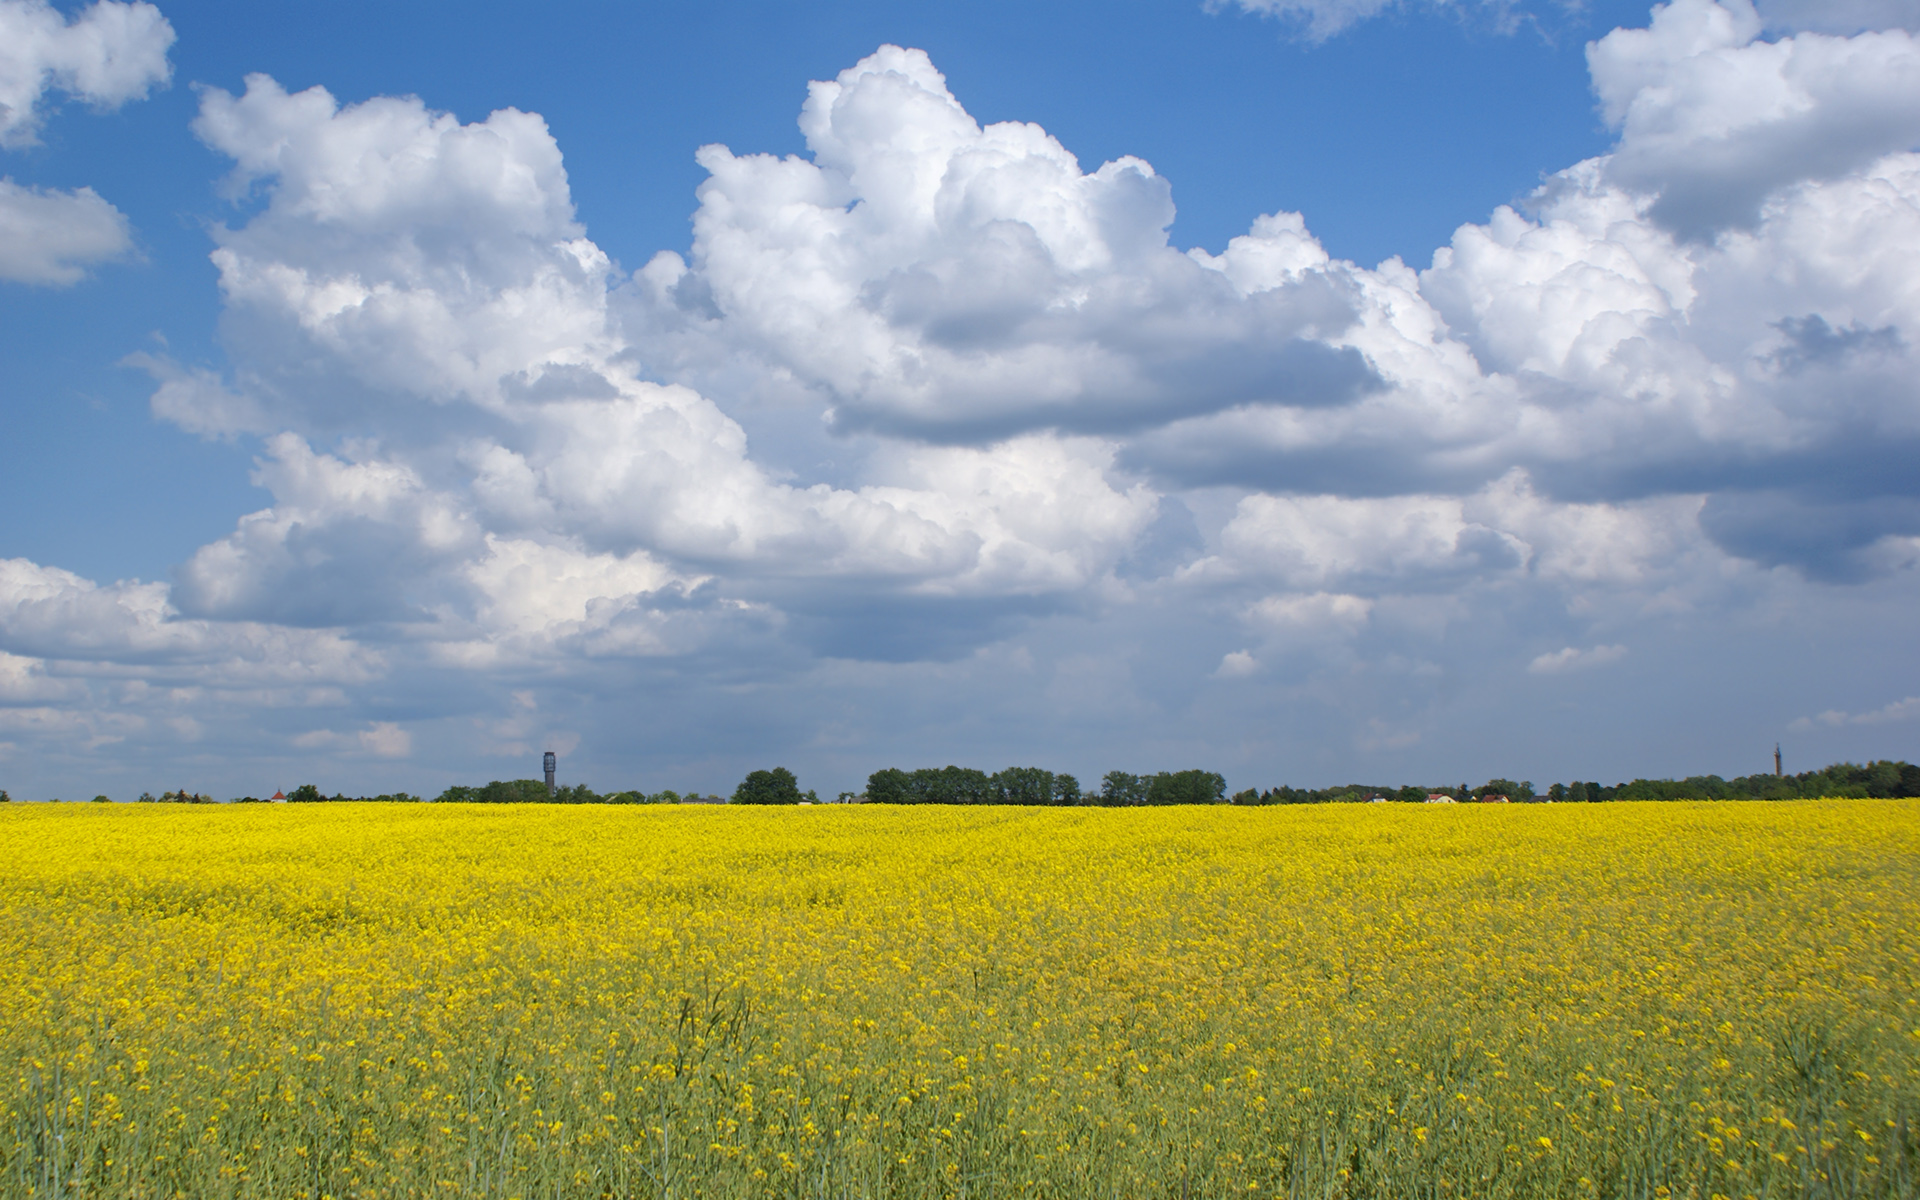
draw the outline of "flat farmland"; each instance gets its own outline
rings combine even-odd
[[[193,807],[12,805],[0,812],[0,1194],[48,1197],[1525,1197],[1913,1197],[1920,1186],[1920,801],[1104,809],[787,808],[387,805]]]

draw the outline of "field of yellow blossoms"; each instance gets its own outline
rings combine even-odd
[[[1108,810],[364,805],[169,807],[12,805],[0,813],[0,1192],[7,1197],[705,1197],[1912,1197],[1920,1194],[1920,804],[1901,800],[1740,804]]]

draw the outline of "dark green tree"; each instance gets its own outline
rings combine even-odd
[[[1012,805],[1033,806],[1051,805],[1054,797],[1054,777],[1051,772],[1035,767],[1010,767],[994,775],[989,783],[993,802]]]
[[[768,805],[798,804],[802,798],[794,773],[783,767],[777,767],[770,770],[757,770],[749,773],[736,789],[730,802],[735,804]]]
[[[1057,805],[1069,806],[1084,803],[1079,783],[1076,777],[1070,774],[1062,773],[1054,776],[1053,791],[1053,802]]]
[[[1105,806],[1136,806],[1146,803],[1147,781],[1136,775],[1119,771],[1110,771],[1103,777],[1099,803]]]
[[[1213,804],[1221,802],[1225,793],[1225,779],[1217,773],[1196,769],[1176,772],[1160,772],[1147,781],[1145,803],[1152,805]]]
[[[301,784],[286,795],[289,803],[312,803],[324,801],[326,798],[314,784]]]
[[[552,799],[543,780],[521,779],[509,781],[491,781],[482,788],[473,789],[472,802],[497,804],[514,803],[547,803]]]
[[[950,765],[939,769],[927,768],[914,771],[911,778],[911,786],[918,794],[920,803],[974,805],[994,803],[995,795],[992,781],[987,774],[978,770]]]
[[[902,804],[917,802],[917,797],[913,794],[912,779],[906,772],[897,768],[887,768],[870,774],[866,793],[869,803]]]

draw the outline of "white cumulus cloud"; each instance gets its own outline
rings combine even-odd
[[[1556,651],[1543,653],[1532,659],[1528,666],[1529,671],[1536,674],[1551,674],[1596,668],[1618,661],[1627,654],[1626,646],[1616,644],[1595,646],[1585,649],[1569,646]]]
[[[1631,189],[1660,194],[1649,215],[1683,234],[1705,237],[1729,225],[1752,226],[1768,193],[1802,180],[1839,178],[1887,154],[1920,146],[1920,46],[1905,30],[1870,32],[1847,38],[1807,32],[1773,41],[1758,40],[1762,19],[1745,0],[1675,0],[1655,8],[1651,25],[1645,30],[1616,30],[1589,47],[1588,58],[1604,118],[1622,134],[1608,167],[1609,174]]]
[[[1087,173],[1068,150],[1038,126],[1011,122],[982,127],[964,110],[924,52],[887,46],[831,81],[813,84],[799,122],[814,156],[810,161],[704,147],[699,158],[712,176],[700,189],[692,263],[666,252],[638,272],[628,293],[628,327],[651,360],[710,380],[749,353],[811,389],[835,429],[976,442],[1043,427],[1101,434],[1250,402],[1340,405],[1373,382],[1358,354],[1322,340],[1355,321],[1353,287],[1343,276],[1308,270],[1243,289],[1227,272],[1170,247],[1166,230],[1175,215],[1168,183],[1139,158],[1118,158]],[[1326,258],[1310,238],[1294,233],[1295,255],[1316,266]]]
[[[743,430],[702,394],[637,379],[606,311],[609,262],[576,224],[558,150],[539,117],[507,110],[466,126],[409,98],[342,106],[320,88],[292,95],[258,75],[241,97],[209,90],[196,128],[205,141],[236,159],[236,183],[268,191],[266,209],[239,228],[220,232],[215,253],[241,367],[234,387],[250,406],[157,394],[155,409],[203,432],[225,412],[237,423],[269,418],[316,433],[378,413],[387,434],[375,462],[337,463],[290,434],[274,437],[259,481],[282,501],[194,559],[182,577],[196,612],[283,612],[307,620],[340,621],[349,597],[369,615],[427,611],[450,579],[490,579],[503,545],[535,544],[622,559],[653,553],[694,573],[721,563],[748,574],[864,577],[927,593],[1030,592],[1079,587],[1108,568],[1152,511],[1152,497],[1108,482],[1109,447],[1066,440],[1012,439],[993,449],[919,447],[883,457],[870,484],[851,489],[779,481],[752,460]],[[488,612],[506,612],[497,596],[481,602]]]
[[[70,19],[41,0],[0,0],[0,149],[34,145],[44,114],[41,102],[48,91],[59,90],[106,110],[141,97],[171,76],[166,54],[175,37],[170,25],[152,4],[101,0]],[[59,286],[76,284],[91,266],[127,256],[132,247],[129,223],[123,214],[89,187],[65,190],[21,185],[0,177],[0,281]]]
[[[0,280],[43,285],[68,285],[79,281],[89,266],[124,256],[132,246],[126,217],[89,188],[66,191],[23,186],[0,177]]]
[[[40,102],[48,90],[59,90],[104,109],[145,97],[155,85],[166,83],[172,71],[166,55],[176,37],[170,25],[153,4],[99,0],[70,19],[42,0],[0,0],[0,148],[34,143],[41,118]]]
[[[1251,652],[1244,650],[1235,650],[1224,655],[1214,673],[1215,678],[1226,679],[1246,678],[1257,673],[1260,667],[1259,661]]]

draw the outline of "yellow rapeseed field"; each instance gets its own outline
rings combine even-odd
[[[1262,1197],[1915,1197],[1920,1188],[1920,803],[1844,801],[1762,804],[1122,810],[361,806],[249,807],[9,806],[0,819],[0,1195],[46,1197]]]

